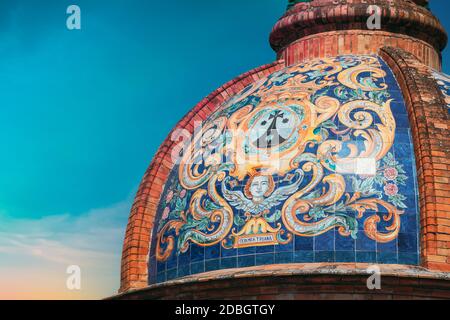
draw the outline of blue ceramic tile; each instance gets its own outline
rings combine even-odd
[[[358,222],[358,231],[359,229],[358,235],[360,234],[364,234],[364,230],[365,220],[369,217],[367,216],[363,216]],[[356,246],[356,243],[355,244]]]
[[[175,255],[171,257],[167,262],[167,270],[168,270],[172,269],[177,268],[178,262],[177,255],[176,257]]]
[[[254,255],[256,252],[256,247],[249,247],[251,248],[246,248],[238,249],[238,254],[239,256],[250,255]]]
[[[314,246],[314,238],[312,237],[302,237],[296,236],[295,239],[295,249],[296,251],[300,251],[313,250]]]
[[[360,233],[358,236],[358,239],[356,239],[356,250],[359,251],[375,251],[376,249],[376,242],[369,238],[364,234]]]
[[[417,204],[417,199],[416,195],[406,195],[406,199],[404,202],[406,206],[405,213],[407,215],[413,215],[417,217],[418,220],[418,218],[417,211],[418,213]],[[417,230],[417,228],[413,229],[416,230]]]
[[[398,241],[396,238],[395,240],[385,243],[377,243],[377,251],[380,252],[389,252],[387,253],[397,252],[398,250]]]
[[[406,253],[400,252],[399,255],[399,264],[411,265],[415,265],[419,264],[419,257],[417,253]]]
[[[361,263],[365,262],[368,263],[376,263],[377,261],[377,255],[375,251],[371,252],[357,251],[356,254],[356,262]]]
[[[275,252],[293,252],[294,250],[294,242],[291,242],[288,244],[280,246],[276,246],[275,248]]]
[[[177,274],[178,269],[176,268],[172,269],[167,271],[167,281],[169,281],[177,278],[178,274]]]
[[[318,236],[314,238],[314,247],[316,251],[333,251],[335,250],[334,239],[334,232],[329,232],[322,235]]]
[[[148,261],[148,268],[151,270],[156,271],[158,267],[158,263],[156,261],[156,257],[151,257]]]
[[[148,270],[149,275],[156,275],[157,273],[157,269],[156,264],[154,265],[149,265]]]
[[[228,249],[226,250],[221,250],[221,255],[222,259],[224,257],[233,257],[238,255],[238,250],[236,249]]]
[[[274,254],[257,254],[255,257],[256,261],[256,265],[267,265],[274,264],[275,262],[275,258]]]
[[[247,256],[239,256],[238,259],[238,267],[241,268],[246,267],[250,267],[255,265],[255,255],[249,255]]]
[[[158,273],[157,276],[157,282],[165,282],[166,280],[166,272],[160,272],[162,273]]]
[[[157,283],[158,281],[158,279],[156,275],[149,275],[148,280],[149,283]]]
[[[355,251],[336,251],[335,256],[336,254],[336,261],[343,262],[348,262],[348,263],[357,261],[356,260],[356,255]]]
[[[418,221],[417,216],[416,214],[412,215],[410,214],[408,215],[409,214],[402,216],[401,233],[403,234],[411,231],[412,230],[417,230],[418,228]]]
[[[404,101],[403,103],[404,97],[404,96],[402,92],[400,91],[398,87],[394,90],[390,90],[389,95],[390,93],[390,99],[393,99],[394,102],[392,103],[398,103],[398,104],[403,106],[392,110],[396,110],[400,113],[406,113],[407,111],[405,107],[404,108]],[[392,82],[388,82],[387,84],[392,86]]]
[[[408,128],[410,127],[408,115],[405,113],[401,114],[397,114],[396,120],[397,124],[397,128]]]
[[[194,262],[203,261],[205,258],[205,248],[197,245],[192,245],[191,248],[191,261]]]
[[[205,272],[205,262],[203,261],[201,262],[199,262],[191,264],[191,273],[194,274],[201,273]]]
[[[333,251],[315,251],[315,255],[314,260],[316,262],[335,262],[335,252]]]
[[[164,271],[166,271],[166,265],[168,265],[164,262],[158,262],[157,265],[157,271],[158,273]]]
[[[279,253],[276,253],[275,256],[275,262],[281,264],[285,264],[292,263],[294,258],[294,256],[293,252],[283,252]]]
[[[256,247],[256,252],[257,254],[264,253],[274,253],[275,249],[276,248],[272,245],[268,246],[264,246]]]
[[[395,252],[378,252],[377,255],[377,262],[383,264],[398,264],[398,254]]]
[[[206,260],[215,259],[220,257],[220,244],[217,244],[217,245],[210,247],[205,248],[205,258]]]
[[[405,129],[399,128],[397,131],[395,141],[397,143],[409,144],[411,141],[411,137],[409,131]]]
[[[190,275],[190,265],[181,265],[183,266],[179,266],[178,271],[178,277],[184,277]]]
[[[187,252],[183,254],[180,254],[178,257],[178,265],[181,266],[189,265],[191,260],[190,257],[190,251]]]
[[[417,234],[405,233],[400,233],[398,239],[398,244],[399,252],[412,253],[414,253],[418,251],[417,237]]]
[[[205,263],[205,270],[206,272],[211,271],[219,270],[221,265],[220,259],[215,259],[213,260],[207,260]]]
[[[349,237],[345,237],[341,236],[338,234],[336,234],[335,245],[336,250],[339,251],[354,251],[355,249],[355,241],[353,238]]]
[[[314,252],[312,251],[298,251],[294,252],[294,262],[299,263],[310,263],[314,262]]]
[[[237,266],[237,257],[233,257],[229,258],[222,258],[221,261],[221,269],[227,269],[236,268]]]
[[[394,151],[395,157],[397,160],[404,159],[411,159],[411,158],[413,155],[410,144],[400,143],[398,143],[394,145]]]

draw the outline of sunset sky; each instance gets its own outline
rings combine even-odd
[[[183,115],[205,96],[227,81],[248,70],[274,60],[275,56],[268,43],[268,36],[273,25],[286,9],[287,0],[233,0],[221,1],[199,0],[144,1],[140,0],[0,0],[0,139],[3,151],[0,161],[0,299],[99,299],[115,294],[119,288],[121,248],[130,207],[139,183],[160,143]],[[82,272],[82,291],[69,291],[66,287],[66,268],[71,265],[80,265]],[[66,27],[66,8],[72,4],[79,5],[82,13],[82,30],[69,31]],[[432,8],[449,31],[450,21],[447,0],[432,0]],[[450,50],[444,54],[444,71],[450,73]]]

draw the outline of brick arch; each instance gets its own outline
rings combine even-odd
[[[420,203],[421,247],[421,258],[422,266],[431,270],[450,272],[450,161],[449,157],[450,151],[450,118],[442,92],[438,87],[435,79],[431,76],[430,69],[419,61],[415,56],[399,48],[385,47],[380,50],[380,55],[388,64],[396,76],[404,96],[410,121],[416,159]]]
[[[130,214],[123,246],[121,268],[121,286],[119,292],[126,292],[132,290],[148,287],[148,257],[157,208],[167,179],[174,165],[171,158],[171,153],[176,143],[170,139],[173,132],[178,129],[188,130],[190,134],[194,132],[194,123],[204,121],[219,106],[225,101],[252,83],[273,73],[284,67],[284,61],[278,61],[262,66],[245,73],[224,85],[209,95],[193,108],[175,127],[160,147],[143,178],[135,198]]]

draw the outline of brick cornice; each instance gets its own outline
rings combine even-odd
[[[286,65],[290,65],[317,58],[331,57],[348,54],[357,55],[377,54],[380,49],[385,46],[397,47],[413,54],[423,63],[437,70],[441,70],[441,54],[431,45],[423,41],[397,33],[393,33],[382,31],[343,30],[341,31],[331,31],[304,37],[294,42],[284,49],[278,52],[278,58],[286,61]]]
[[[380,52],[381,57],[389,64],[398,80],[404,96],[410,121],[416,158],[417,172],[419,191],[421,218],[421,259],[423,267],[433,270],[450,272],[450,143],[450,118],[444,98],[435,80],[431,75],[429,68],[423,64],[413,55],[399,48],[385,47]]]
[[[273,49],[278,52],[284,49],[294,42],[304,37],[325,32],[344,30],[368,30],[367,21],[370,15],[367,8],[371,5],[378,5],[382,10],[382,16],[381,31],[407,35],[413,38],[422,40],[430,44],[439,52],[443,50],[447,43],[447,34],[437,18],[428,10],[408,0],[314,0],[308,3],[300,3],[286,13],[277,23],[273,29],[270,40]]]
[[[188,277],[150,286],[143,289],[131,291],[111,298],[117,300],[140,299],[175,299],[193,300],[216,299],[321,299],[413,299],[417,298],[426,299],[450,299],[450,274],[430,272],[422,268],[396,265],[384,265],[380,266],[382,285],[381,290],[369,290],[367,286],[369,264],[342,264],[320,263],[317,264],[304,264],[272,265],[240,269],[221,270]]]

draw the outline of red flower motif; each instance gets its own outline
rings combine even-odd
[[[387,180],[391,181],[395,180],[398,176],[398,170],[395,168],[386,168],[384,172],[384,176]]]
[[[397,185],[395,184],[387,184],[384,188],[386,195],[390,196],[394,196],[398,194],[399,190]]]
[[[170,208],[168,207],[166,207],[164,211],[162,216],[162,220],[166,220],[168,217],[170,213]]]
[[[186,193],[186,190],[182,190],[180,193],[180,198],[183,199],[186,195],[187,191]]]
[[[167,194],[166,198],[166,202],[170,202],[173,198],[174,197],[174,193],[175,192],[171,191]]]

